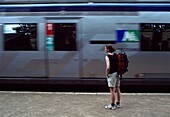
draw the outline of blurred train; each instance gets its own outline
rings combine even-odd
[[[116,48],[118,53],[122,50],[127,53],[129,60],[129,71],[124,76],[124,78],[170,78],[170,3],[71,3],[69,4],[4,4],[0,5],[0,78],[49,78],[76,79],[92,78],[93,79],[101,79],[105,78],[105,63],[104,58],[106,54],[104,51],[104,46],[110,42]]]

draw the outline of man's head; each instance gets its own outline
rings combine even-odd
[[[116,49],[112,47],[112,45],[111,44],[107,44],[105,47],[105,52],[108,52],[106,53],[110,52],[111,53],[116,51]]]

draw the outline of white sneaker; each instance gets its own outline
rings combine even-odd
[[[105,109],[115,110],[116,109],[116,105],[112,106],[110,103],[109,105],[105,106]]]
[[[116,107],[119,108],[121,108],[120,102],[119,104],[117,103],[116,103]]]

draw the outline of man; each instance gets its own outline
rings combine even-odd
[[[112,47],[113,46],[109,44],[105,46],[105,52],[108,54],[105,56],[106,66],[106,76],[109,89],[110,87],[111,100],[111,104],[110,104],[104,107],[107,109],[111,109],[112,110],[116,109],[116,107],[121,107],[120,104],[121,97],[120,86],[120,79],[118,77],[118,73],[117,75],[118,69],[118,58],[116,53],[113,52],[117,51]],[[117,101],[115,105],[115,91],[116,89],[117,97]]]

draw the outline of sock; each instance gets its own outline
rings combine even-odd
[[[119,103],[121,102],[116,102],[117,105],[121,104]]]
[[[115,106],[115,104],[113,103],[110,104],[113,106]]]

